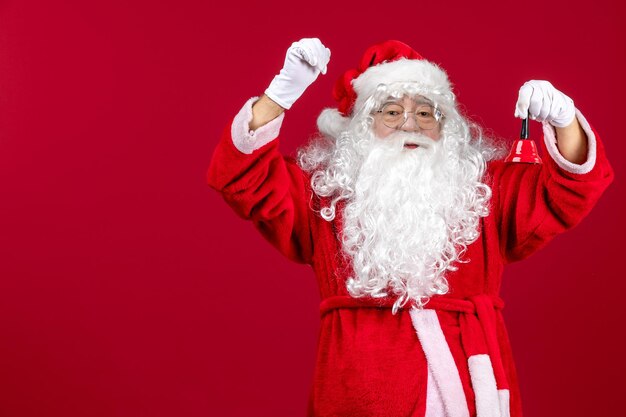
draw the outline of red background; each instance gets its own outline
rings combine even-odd
[[[292,152],[314,132],[316,115],[332,103],[330,88],[342,71],[355,65],[363,50],[373,42],[393,38],[403,40],[448,71],[467,113],[500,137],[515,138],[520,124],[512,115],[518,87],[528,79],[548,79],[570,96],[602,135],[617,178],[593,213],[579,226],[527,261],[510,266],[505,275],[506,314],[520,375],[526,416],[605,416],[623,412],[625,363],[623,242],[626,230],[623,177],[626,151],[623,136],[626,54],[623,1],[543,2],[407,2],[289,2],[129,1],[86,2],[0,1],[0,416],[303,416],[314,363],[319,301],[311,269],[284,261],[247,223],[238,219],[205,183],[205,171],[220,132],[248,97],[261,93],[281,66],[286,48],[300,37],[319,36],[333,52],[328,74],[319,79],[288,113],[283,130],[285,152]]]

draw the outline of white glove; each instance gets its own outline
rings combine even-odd
[[[569,125],[575,118],[575,107],[572,99],[558,90],[549,81],[532,80],[525,83],[520,89],[515,112],[515,116],[523,119],[529,117],[534,120],[542,122],[547,122],[556,127],[564,127]]]
[[[320,73],[325,74],[330,57],[330,50],[323,45],[319,39],[315,38],[306,38],[293,43],[287,51],[283,68],[275,77],[265,92],[268,97],[285,109],[289,109],[293,104],[303,93],[308,86],[314,82]]]

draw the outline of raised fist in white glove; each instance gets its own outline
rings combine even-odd
[[[575,107],[572,99],[558,90],[549,81],[536,80],[532,80],[525,83],[520,89],[515,112],[515,116],[523,119],[529,117],[534,120],[542,122],[547,122],[556,127],[565,127],[572,123],[575,117]]]
[[[323,45],[319,39],[315,38],[306,38],[293,43],[287,51],[283,68],[275,77],[265,92],[268,97],[285,109],[289,109],[293,104],[303,93],[308,86],[314,82],[320,73],[325,74],[330,57],[330,50]]]

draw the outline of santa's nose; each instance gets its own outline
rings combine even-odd
[[[420,129],[418,125],[414,114],[412,113],[407,113],[409,112],[405,113],[405,120],[403,124],[401,125],[400,130],[410,132],[414,132],[419,130]]]

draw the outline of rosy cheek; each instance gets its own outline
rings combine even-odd
[[[434,140],[434,141],[438,141],[440,138],[440,130],[438,128],[428,131],[423,131],[422,133],[426,136]]]
[[[381,123],[379,123],[375,120],[372,128],[374,133],[377,137],[381,139],[385,138],[395,131],[393,130],[395,129],[391,129],[385,126]]]

